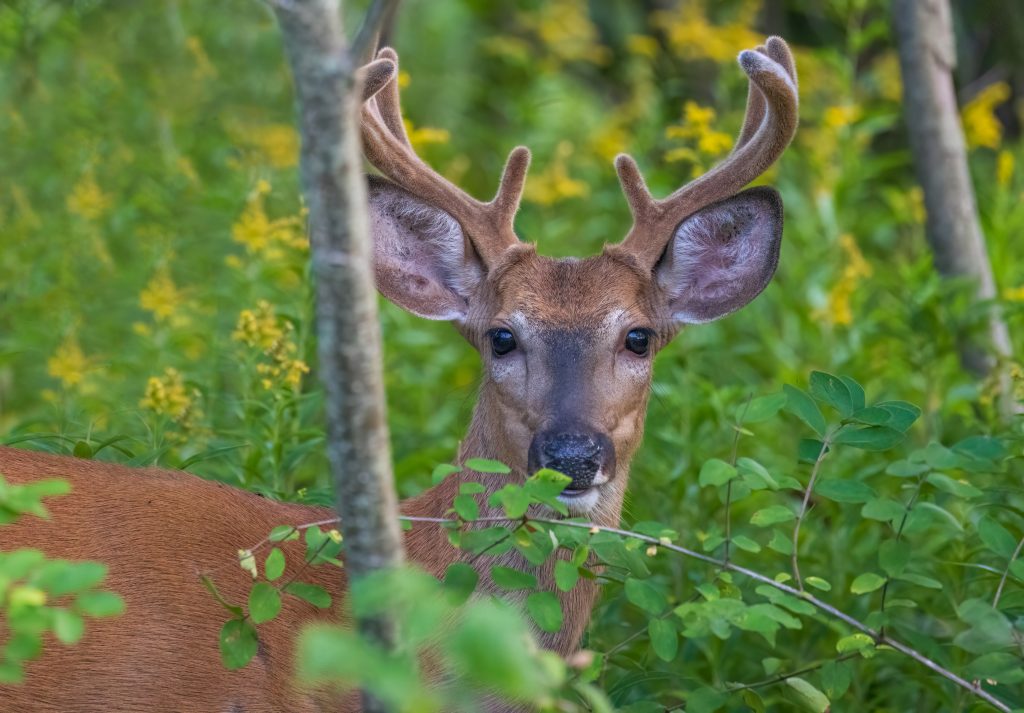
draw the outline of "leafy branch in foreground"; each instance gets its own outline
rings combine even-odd
[[[934,442],[880,465],[872,454],[898,446],[920,413],[915,406],[894,400],[868,405],[861,387],[849,378],[813,373],[809,393],[788,385],[782,393],[747,400],[738,409],[730,461],[711,459],[699,470],[698,485],[715,489],[726,511],[724,536],[713,529],[699,537],[704,552],[680,544],[676,529],[650,520],[622,529],[554,516],[567,513],[557,497],[567,479],[552,471],[541,471],[522,484],[508,483],[490,495],[481,484],[463,481],[446,517],[404,517],[405,522],[435,524],[447,529],[450,541],[464,551],[463,561],[450,566],[442,583],[414,571],[352,593],[352,609],[393,608],[404,632],[398,652],[386,655],[353,632],[321,626],[304,638],[299,661],[312,679],[369,688],[400,710],[470,710],[492,694],[548,710],[625,710],[636,713],[684,707],[690,713],[711,713],[740,700],[748,709],[766,710],[761,694],[772,688],[809,711],[826,711],[854,685],[853,660],[866,664],[898,653],[973,698],[1003,712],[1021,708],[1021,694],[1009,687],[1024,680],[1020,655],[1024,623],[1013,615],[1022,604],[1019,591],[1005,596],[1007,581],[1024,582],[1020,540],[1001,523],[993,499],[959,475],[994,473],[1005,467],[1009,452],[999,439],[973,436],[948,447]],[[674,662],[686,646],[704,646],[755,633],[775,651],[778,637],[801,630],[809,621],[839,631],[833,659],[783,667],[783,658],[764,658],[766,678],[744,683],[729,679],[697,685],[673,667],[657,700],[626,700],[605,680],[614,659],[638,650],[663,662]],[[603,651],[585,651],[565,662],[532,646],[523,617],[531,619],[534,631],[556,631],[564,624],[560,596],[573,590],[583,578],[604,584],[606,602],[640,616],[641,626]],[[859,508],[859,525],[880,532],[874,562],[861,563],[844,588],[853,598],[839,606],[808,590],[843,593],[824,577],[800,572],[801,524],[819,547],[821,533],[809,528],[814,511],[838,518],[850,507]],[[964,593],[954,609],[961,626],[923,637],[920,622],[940,612],[900,615],[920,607],[911,590],[943,588],[926,549],[936,528],[949,528],[965,536],[963,548],[977,549],[973,534],[998,565],[972,564],[993,579]],[[805,484],[740,454],[740,433],[783,410],[798,417],[815,435],[800,442],[797,459],[811,468]],[[671,567],[664,551],[714,567],[707,579],[690,570],[684,580],[662,573]],[[273,536],[243,553],[251,557],[275,538],[320,531],[323,522],[278,528]],[[503,667],[518,673],[505,679],[481,651],[492,651],[495,637],[502,637]],[[747,526],[731,526],[732,509],[750,498],[757,503]],[[501,474],[508,468],[492,461],[474,460],[468,469]],[[553,592],[538,588],[542,567],[553,570]],[[785,558],[793,572],[763,573],[778,564],[775,554]],[[429,677],[417,670],[424,653],[434,662]],[[455,466],[439,466],[435,481],[460,472]],[[468,598],[473,591],[521,602],[516,608],[490,596]],[[440,675],[453,683],[440,690],[426,683]],[[503,515],[480,515],[482,498]],[[249,597],[251,621],[265,618]],[[757,555],[757,569],[736,561]],[[794,523],[791,536],[776,526]],[[264,567],[271,576],[271,552]]]

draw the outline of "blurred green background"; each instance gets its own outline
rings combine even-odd
[[[763,180],[780,188],[787,211],[779,275],[751,307],[721,322],[689,329],[659,356],[645,442],[635,464],[625,520],[659,519],[700,540],[712,529],[717,502],[695,486],[700,463],[731,451],[733,411],[749,397],[804,383],[811,368],[850,375],[865,385],[871,398],[902,398],[924,408],[916,443],[997,432],[993,384],[962,372],[956,356],[956,338],[980,329],[983,309],[969,300],[970,288],[937,278],[924,237],[922,198],[912,176],[887,4],[878,0],[522,0],[405,0],[389,39],[402,58],[403,103],[415,145],[434,166],[481,198],[493,192],[506,152],[522,142],[535,157],[516,230],[549,255],[588,255],[623,237],[630,220],[611,163],[620,150],[636,155],[656,195],[664,195],[726,155],[742,119],[747,87],[735,55],[773,33],[786,37],[796,52],[801,84],[801,126],[794,145]],[[254,0],[108,0],[1,0],[0,19],[0,441],[94,457],[176,466],[284,497],[328,502],[313,348],[303,210],[297,183],[297,138],[290,79],[271,11]],[[1024,5],[989,0],[953,3],[961,61],[957,78],[979,207],[1007,321],[1020,352],[1024,300],[1021,93],[1024,88]],[[399,490],[406,496],[426,487],[433,465],[452,459],[474,403],[479,359],[450,326],[413,318],[382,302],[390,419]],[[858,521],[805,531],[810,557],[839,582],[879,540]],[[952,710],[958,693],[911,696],[882,675],[883,684],[864,683],[851,710]],[[793,424],[781,420],[759,425],[743,451],[781,472],[796,472]],[[757,677],[760,666],[747,638],[697,646],[706,665],[739,654],[732,676]],[[673,677],[639,664],[608,685],[620,703]],[[590,643],[608,648],[630,631],[614,600],[599,614]],[[827,654],[805,635],[790,642],[795,663]],[[848,473],[874,466],[843,456]],[[1020,499],[1015,485],[1000,495],[1010,505]],[[351,28],[367,4],[351,2]],[[687,571],[671,572],[684,587]]]

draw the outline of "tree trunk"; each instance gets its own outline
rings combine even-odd
[[[952,76],[956,63],[956,55],[949,0],[893,0],[892,9],[902,77],[905,118],[918,181],[923,189],[927,219],[926,232],[938,271],[945,277],[965,277],[975,282],[978,300],[995,300],[996,287],[977,213],[975,197],[968,170],[966,150]],[[1012,388],[1005,363],[1011,355],[1011,344],[1007,328],[998,309],[993,307],[988,318],[988,344],[960,341],[960,358],[965,368],[979,376],[989,374],[998,369],[1001,409],[1004,414],[1014,411]]]
[[[355,62],[348,50],[342,28],[338,0],[279,0],[274,4],[295,81],[301,119],[303,187],[309,208],[313,274],[315,279],[319,372],[325,393],[328,451],[345,545],[345,563],[350,587],[370,571],[398,566],[404,560],[392,471],[381,368],[382,356],[367,209],[366,180],[363,172],[357,120],[361,97]],[[395,623],[387,618],[365,618],[357,622],[361,633],[389,649],[395,641]],[[364,696],[365,711],[385,710],[380,701]]]

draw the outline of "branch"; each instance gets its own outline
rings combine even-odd
[[[799,555],[799,535],[802,523],[807,511],[811,495],[822,463],[828,452],[832,433],[828,433],[824,438],[817,458],[813,466],[807,487],[805,491],[800,511],[797,517],[792,538],[792,553],[791,558],[793,574],[799,590],[804,591],[803,583],[800,572],[798,559]]]
[[[377,48],[381,30],[391,22],[399,4],[400,0],[373,0],[353,41],[351,51],[351,55],[359,65],[365,64],[373,58]]]
[[[1010,568],[1019,555],[1024,547],[1024,537],[1021,538],[1012,554],[1002,574],[999,584],[995,593],[992,605],[993,609],[997,607],[1010,571]]]
[[[327,448],[346,547],[346,566],[350,583],[374,571],[398,566],[403,560],[402,538],[399,530],[397,500],[394,489],[381,367],[382,358],[365,184],[356,118],[362,101],[355,63],[347,49],[337,0],[292,0],[274,5],[295,83],[301,119],[303,188],[309,209],[313,275],[315,280],[319,373],[325,394]],[[385,615],[358,619],[358,630],[387,651],[396,643],[395,622]],[[364,694],[364,709],[369,712],[387,710],[381,702]]]

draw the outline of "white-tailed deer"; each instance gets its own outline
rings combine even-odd
[[[386,48],[366,69],[362,133],[367,159],[384,176],[369,178],[377,284],[386,298],[421,317],[450,321],[481,354],[485,375],[474,414],[458,458],[489,457],[509,464],[519,481],[542,466],[559,470],[573,479],[560,497],[572,513],[606,525],[617,525],[632,458],[641,440],[654,356],[685,324],[713,321],[742,307],[763,291],[776,269],[782,232],[782,205],[776,191],[763,187],[740,191],[770,166],[790,143],[797,125],[797,85],[792,55],[783,40],[771,37],[763,47],[741,53],[738,61],[750,79],[747,113],[735,150],[721,165],[662,200],[652,198],[632,157],[620,155],[615,164],[635,221],[625,240],[588,259],[550,259],[518,240],[512,228],[530,156],[524,147],[512,151],[494,201],[481,203],[450,183],[416,157],[403,127],[398,98],[396,53]],[[239,568],[222,566],[278,525],[324,520],[333,514],[327,509],[284,504],[180,472],[126,467],[0,448],[0,472],[14,482],[56,477],[71,481],[72,494],[51,501],[52,520],[26,519],[0,530],[4,548],[34,546],[55,557],[99,560],[110,565],[109,588],[123,595],[127,611],[120,618],[91,622],[83,642],[71,649],[52,644],[29,668],[24,687],[0,687],[0,709],[7,711],[200,711],[205,712],[316,711],[330,705],[292,683],[293,640],[303,624],[319,615],[310,605],[290,598],[278,618],[260,628],[261,647],[254,661],[238,672],[224,671],[216,644],[225,613],[200,584],[199,574],[217,569],[219,586],[228,600],[243,601],[252,580]],[[577,648],[597,591],[593,582],[583,580],[561,599],[566,622],[560,632],[539,637],[546,647],[566,655]],[[409,559],[436,576],[461,555],[438,526],[420,524],[405,535]],[[442,517],[458,491],[461,474],[402,504],[407,515]],[[308,574],[341,601],[345,587],[336,568],[312,568]],[[480,496],[481,514],[500,516]],[[550,573],[539,572],[540,585],[551,590]],[[351,696],[340,709],[358,710],[358,700]]]

